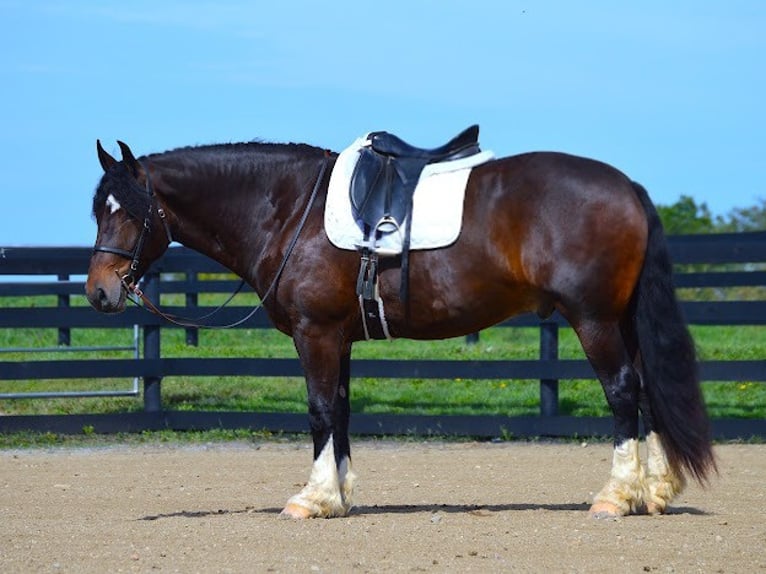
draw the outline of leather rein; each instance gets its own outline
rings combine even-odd
[[[225,302],[209,313],[195,319],[184,318],[164,312],[146,296],[136,283],[135,278],[144,246],[151,232],[153,216],[156,200],[148,169],[142,164],[146,177],[146,190],[150,200],[140,233],[132,250],[100,245],[94,246],[93,251],[114,254],[131,260],[129,271],[123,275],[118,274],[122,287],[126,292],[129,300],[138,306],[161,317],[169,322],[182,327],[214,329],[226,329],[236,327],[248,321],[263,305],[274,289],[282,273],[304,227],[326,171],[330,156],[329,152],[325,151],[324,159],[307,204],[304,210],[294,235],[285,253],[272,282],[258,304],[244,317],[230,324],[224,325],[208,325],[197,322],[209,318],[225,307],[244,286],[245,280],[241,280],[238,286]],[[173,241],[166,215],[162,207],[157,206],[156,211],[163,225],[169,244]],[[142,305],[130,295],[137,297],[144,304]]]

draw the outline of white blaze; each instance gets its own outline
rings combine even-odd
[[[107,198],[106,202],[106,206],[108,206],[110,210],[110,214],[113,214],[122,207],[120,204],[111,193]]]

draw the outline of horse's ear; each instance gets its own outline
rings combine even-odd
[[[100,163],[105,173],[106,172],[117,163],[117,160],[104,150],[100,143],[100,140],[97,140],[97,152]]]
[[[134,177],[138,178],[139,172],[141,168],[139,163],[128,146],[128,145],[123,142],[118,140],[117,142],[121,150],[123,163],[126,165]]]

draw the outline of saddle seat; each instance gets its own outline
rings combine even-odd
[[[421,148],[411,145],[395,135],[384,131],[373,132],[368,135],[369,144],[372,149],[381,154],[396,157],[403,157],[429,161],[427,163],[456,159],[469,156],[479,152],[479,145],[478,141],[479,125],[472,125],[443,145],[432,149]]]

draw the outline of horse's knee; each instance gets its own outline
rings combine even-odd
[[[323,396],[316,393],[309,392],[308,403],[309,424],[312,431],[330,430],[333,422],[333,408],[332,403]]]

